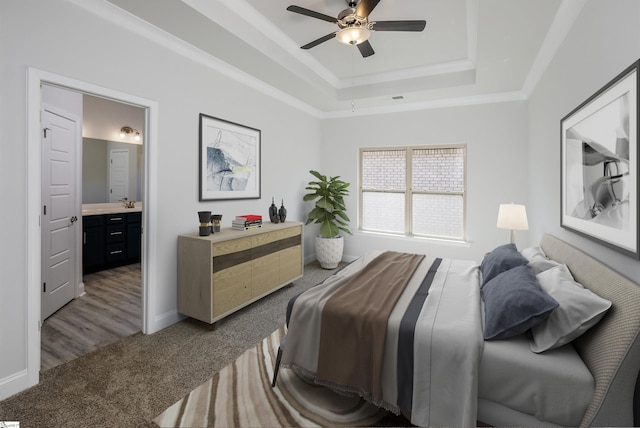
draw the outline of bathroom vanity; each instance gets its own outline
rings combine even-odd
[[[141,255],[142,213],[142,205],[139,201],[133,208],[126,208],[121,203],[91,204],[83,204],[83,273],[89,273],[112,268],[119,266],[140,262]]]

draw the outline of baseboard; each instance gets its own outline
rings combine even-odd
[[[8,398],[14,395],[35,385],[30,383],[29,378],[28,372],[26,369],[0,380],[0,401]],[[37,378],[36,381],[37,384]]]
[[[146,334],[152,334],[162,330],[176,323],[181,321],[187,317],[177,312],[177,310],[173,310],[157,316],[153,318],[153,322],[148,327]]]

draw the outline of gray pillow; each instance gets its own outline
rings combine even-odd
[[[577,338],[598,322],[606,313],[611,306],[611,302],[597,295],[576,282],[565,265],[560,265],[537,275],[541,288],[551,295],[560,305],[544,322],[532,328],[532,337],[530,341],[530,347],[532,351],[538,353],[561,346]]]
[[[481,296],[485,304],[485,325],[484,336],[485,340],[498,339],[506,339],[523,333],[546,319],[552,311],[558,307],[558,303],[540,288],[538,281],[531,268],[525,265],[513,268],[498,275],[482,286],[481,291]]]
[[[485,256],[481,263],[480,268],[483,278],[483,285],[485,284],[499,274],[503,272],[518,266],[522,266],[527,264],[528,260],[521,255],[514,244],[510,243],[499,246]]]

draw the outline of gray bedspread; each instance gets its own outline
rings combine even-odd
[[[299,296],[293,306],[286,340],[283,345],[282,365],[293,369],[309,379],[342,392],[357,393],[378,406],[403,414],[414,424],[422,426],[475,426],[477,410],[478,368],[483,343],[479,288],[480,273],[476,262],[424,257],[395,304],[387,322],[381,378],[381,396],[357,387],[328,381],[318,375],[318,366],[323,309],[330,297],[382,252],[371,252],[357,260],[337,274]],[[357,364],[357,361],[344,361],[346,365]]]

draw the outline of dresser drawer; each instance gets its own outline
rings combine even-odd
[[[122,260],[124,260],[126,256],[126,251],[125,244],[123,241],[122,243],[112,244],[107,244],[106,259],[107,263]]]
[[[230,311],[248,301],[251,297],[251,263],[245,263],[223,270],[212,275],[211,287],[213,291],[212,296],[212,316],[216,317]]]
[[[107,243],[123,242],[125,236],[126,226],[123,222],[122,224],[110,225],[105,229],[107,230],[106,235],[106,239]]]
[[[114,224],[121,224],[125,222],[126,215],[124,214],[109,214],[105,215],[105,217],[106,222],[107,226]]]

